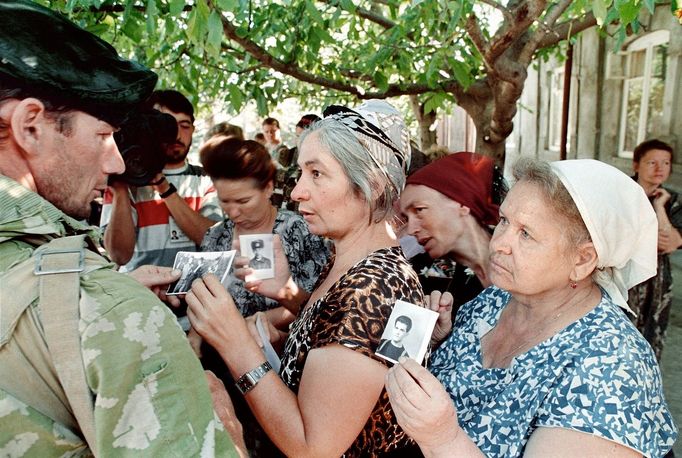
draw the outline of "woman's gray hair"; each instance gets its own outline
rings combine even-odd
[[[548,162],[522,156],[514,165],[512,170],[513,178],[516,183],[523,181],[538,186],[542,191],[544,197],[552,208],[567,221],[566,230],[567,242],[575,248],[582,243],[591,241],[591,237],[582,217],[573,199],[559,178],[552,170]]]
[[[311,124],[301,135],[298,142],[299,149],[307,137],[313,134],[317,134],[319,141],[341,165],[355,192],[364,197],[370,208],[370,222],[378,223],[383,220],[390,220],[394,212],[394,204],[399,196],[395,189],[386,176],[372,159],[369,152],[362,146],[350,129],[338,120],[331,118],[325,118]]]

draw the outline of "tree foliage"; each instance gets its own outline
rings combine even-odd
[[[596,23],[604,28],[609,24],[619,43],[639,27],[638,17],[643,8],[652,13],[657,0],[479,0],[414,0],[410,2],[394,0],[176,0],[42,0],[114,44],[121,51],[159,72],[163,86],[176,87],[197,99],[224,99],[236,113],[250,100],[255,100],[261,115],[283,98],[296,96],[307,108],[360,99],[408,96],[421,124],[432,122],[437,111],[457,103],[473,117],[478,133],[477,150],[504,160],[504,140],[512,131],[512,122],[531,60]]]

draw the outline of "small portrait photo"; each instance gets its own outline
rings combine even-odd
[[[248,266],[255,271],[246,277],[246,281],[274,278],[274,259],[273,234],[251,234],[247,235],[240,235],[239,237],[241,256],[249,258]]]
[[[179,227],[172,218],[169,218],[168,227],[168,233],[169,241],[174,244],[186,243],[190,241],[188,237]]]
[[[167,291],[168,295],[186,294],[191,288],[192,282],[206,274],[211,273],[217,276],[221,281],[225,285],[228,280],[228,275],[231,269],[232,263],[236,254],[235,250],[230,251],[210,252],[186,252],[182,251],[177,253],[174,262],[173,268],[182,271],[181,277],[174,283],[170,285]]]
[[[375,351],[376,355],[396,364],[401,356],[410,358],[421,364],[427,351],[429,342],[438,317],[438,313],[422,307],[403,301],[398,300],[395,305],[382,335],[380,343]]]

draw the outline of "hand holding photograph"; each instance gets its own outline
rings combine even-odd
[[[241,256],[249,258],[249,262],[248,267],[253,269],[253,273],[246,276],[245,281],[260,280],[274,278],[274,257],[273,234],[249,234],[239,236]]]
[[[229,273],[237,251],[233,250],[231,251],[209,252],[186,252],[182,251],[177,253],[174,263],[173,268],[181,271],[182,275],[176,282],[170,285],[166,294],[169,295],[175,295],[186,294],[190,289],[193,281],[208,273],[216,275],[221,281],[225,285]]]
[[[433,311],[398,299],[389,318],[380,342],[375,352],[376,355],[393,363],[397,363],[401,356],[414,359],[420,365],[426,354],[431,336],[439,314]]]

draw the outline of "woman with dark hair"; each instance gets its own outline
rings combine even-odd
[[[302,170],[301,177],[292,193],[311,232],[334,240],[335,252],[309,299],[291,326],[282,353],[280,375],[274,374],[245,322],[239,315],[230,297],[216,278],[209,275],[196,282],[187,297],[190,320],[199,333],[219,351],[262,427],[285,455],[294,457],[385,456],[399,452],[411,442],[397,425],[383,386],[389,363],[375,354],[396,299],[422,305],[423,295],[416,275],[405,258],[389,223],[392,219],[394,205],[404,185],[409,158],[409,135],[400,113],[384,101],[370,100],[354,110],[334,105],[325,110],[325,118],[309,127],[301,136],[298,163]]]
[[[246,234],[277,234],[289,265],[291,278],[295,284],[290,286],[299,292],[294,298],[284,294],[276,300],[246,288],[243,281],[237,279],[231,283],[228,289],[243,316],[248,316],[260,311],[266,311],[284,305],[295,313],[299,304],[310,294],[323,268],[327,264],[329,253],[321,238],[311,234],[303,218],[294,212],[275,208],[271,203],[275,167],[267,150],[258,142],[231,137],[217,136],[205,143],[200,150],[200,157],[203,167],[214,183],[225,219],[208,230],[201,245],[201,251],[224,251],[233,249],[233,241]]]
[[[669,255],[682,246],[682,201],[677,193],[663,186],[671,173],[673,157],[673,147],[662,141],[655,139],[640,143],[634,150],[633,158],[634,180],[643,188],[653,207],[658,221],[658,267],[656,275],[631,289],[628,302],[636,317],[635,323],[640,331],[652,346],[659,362],[661,358],[672,302],[672,277]]]
[[[500,171],[489,157],[469,152],[458,152],[443,157],[421,168],[407,178],[407,185],[400,198],[400,207],[403,218],[407,221],[406,232],[415,237],[431,259],[448,258],[456,262],[452,281],[447,289],[454,295],[453,316],[459,306],[477,296],[485,287],[489,286],[488,271],[489,244],[492,232],[499,219],[499,205],[506,194],[507,186]]]

